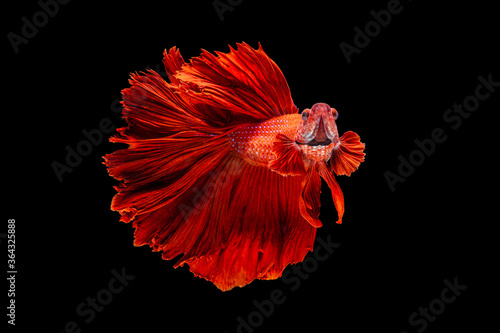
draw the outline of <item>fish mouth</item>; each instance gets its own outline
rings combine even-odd
[[[320,120],[317,128],[315,138],[306,143],[303,143],[296,141],[297,144],[302,144],[302,145],[306,144],[310,146],[325,146],[329,145],[332,141],[328,138],[325,128],[325,124],[322,117]]]
[[[300,145],[318,146],[327,146],[333,142],[329,139],[327,139],[325,140],[320,142],[315,139],[314,139],[307,143],[304,143],[296,141],[297,144]]]

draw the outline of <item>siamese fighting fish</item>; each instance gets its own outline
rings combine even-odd
[[[112,200],[111,209],[120,213],[120,221],[134,224],[134,246],[148,245],[155,251],[159,251],[166,260],[177,258],[176,267],[187,264],[192,273],[211,282],[222,291],[244,286],[256,279],[278,279],[287,265],[300,262],[313,247],[317,228],[323,225],[319,219],[321,183],[322,178],[330,188],[338,217],[337,223],[341,223],[344,212],[344,196],[334,176],[351,175],[364,159],[364,145],[356,133],[348,131],[339,137],[336,122],[339,112],[325,103],[317,103],[300,112],[293,102],[287,81],[278,66],[267,55],[260,44],[257,50],[243,42],[228,53],[202,51],[201,55],[185,62],[176,46],[164,51],[165,78],[153,70],[131,74],[130,86],[122,91],[122,116],[128,125],[119,129],[109,141],[129,145],[104,156],[105,164],[110,175],[121,183],[115,187],[117,193]]]

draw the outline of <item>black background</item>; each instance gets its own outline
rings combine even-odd
[[[440,4],[429,1],[401,1],[403,10],[348,63],[338,45],[342,42],[353,44],[355,26],[362,28],[373,19],[369,11],[387,9],[387,1],[353,2],[267,2],[246,0],[225,13],[222,22],[211,1],[178,3],[145,1],[105,3],[73,1],[63,6],[16,54],[5,36],[3,122],[4,139],[5,219],[16,218],[16,262],[18,271],[16,285],[16,328],[35,327],[41,332],[62,332],[67,322],[76,321],[82,332],[139,331],[237,332],[238,317],[246,318],[255,308],[253,301],[266,301],[274,288],[282,290],[286,298],[254,332],[301,331],[361,332],[366,331],[417,332],[408,322],[409,315],[440,297],[444,278],[469,287],[424,330],[428,332],[454,332],[468,326],[483,332],[496,312],[489,305],[495,286],[489,279],[493,273],[493,229],[499,215],[491,215],[497,196],[497,152],[493,144],[500,91],[493,94],[454,131],[442,118],[446,110],[474,93],[480,75],[500,81],[498,42],[498,29],[493,7],[476,2]],[[128,74],[161,64],[163,50],[177,45],[186,60],[199,54],[201,50],[229,52],[228,46],[244,41],[256,48],[259,41],[268,55],[279,65],[288,81],[296,105],[302,110],[318,102],[326,102],[339,111],[338,131],[355,130],[366,144],[366,160],[351,177],[337,177],[347,202],[343,225],[334,224],[336,215],[327,186],[323,184],[320,238],[329,238],[342,245],[294,290],[282,280],[260,281],[223,293],[207,281],[193,277],[186,267],[177,269],[147,247],[134,248],[132,226],[118,222],[119,215],[108,208],[117,182],[107,175],[101,156],[119,147],[104,140],[59,182],[51,166],[54,161],[64,163],[67,145],[74,148],[84,137],[81,130],[97,128],[102,118],[109,118],[115,127],[124,126],[114,104],[128,83]],[[406,157],[417,148],[413,140],[429,138],[434,127],[443,129],[448,138],[392,193],[383,175],[387,171],[397,173],[399,155]],[[77,306],[108,286],[113,269],[136,276],[89,324],[76,311]],[[23,15],[29,18],[41,8],[31,0],[16,6],[9,2],[4,36],[11,32],[20,34]]]

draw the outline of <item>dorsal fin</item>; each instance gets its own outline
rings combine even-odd
[[[163,59],[162,61],[169,79],[172,84],[178,84],[177,80],[174,75],[180,70],[185,62],[178,49],[174,46],[169,49],[168,52],[165,48],[163,55]]]
[[[237,49],[230,48],[230,53],[216,52],[216,56],[204,50],[200,56],[191,59],[190,63],[183,65],[181,70],[175,74],[175,78],[184,86],[183,93],[200,103],[219,109],[231,110],[233,117],[243,116],[252,118],[256,123],[286,114],[297,113],[298,109],[293,103],[287,82],[278,66],[269,58],[260,45],[258,49],[254,49],[245,43],[237,44]]]

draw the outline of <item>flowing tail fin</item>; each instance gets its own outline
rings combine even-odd
[[[109,140],[115,142],[129,144],[128,149],[121,149],[104,157],[109,174],[122,182],[116,188],[118,192],[113,199],[111,208],[121,214],[121,222],[133,222],[136,246],[149,245],[156,251],[163,251],[163,259],[172,259],[181,255],[175,266],[189,265],[194,274],[213,282],[220,290],[228,290],[236,286],[243,286],[255,279],[274,279],[280,276],[287,264],[301,261],[312,248],[316,231],[301,215],[298,207],[302,178],[298,177],[284,177],[263,167],[247,164],[231,150],[227,134],[241,125],[297,111],[291,99],[287,84],[279,68],[260,48],[256,50],[245,44],[239,44],[237,50],[216,57],[206,52],[186,64],[175,47],[164,53],[164,64],[171,83],[166,82],[154,71],[132,75],[131,87],[123,91],[124,116],[129,127],[118,129],[118,135]]]

